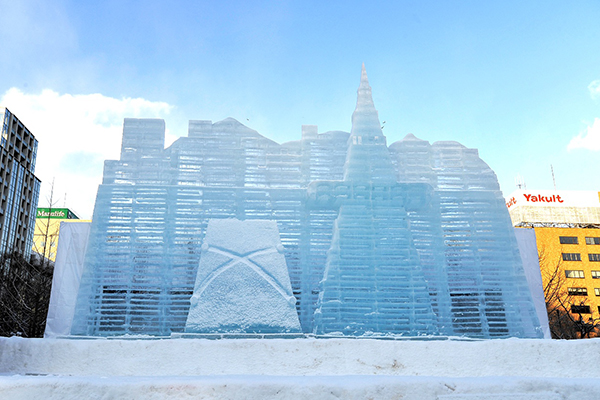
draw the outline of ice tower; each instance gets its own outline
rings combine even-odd
[[[432,334],[437,331],[436,320],[433,313],[428,289],[409,227],[408,216],[405,207],[404,192],[413,189],[406,186],[415,186],[418,192],[424,189],[421,184],[399,186],[374,105],[365,69],[363,64],[356,108],[352,116],[352,129],[344,171],[344,180],[332,187],[332,195],[336,197],[339,209],[333,228],[333,238],[328,256],[315,317],[315,334],[341,333],[358,336],[366,334],[400,334],[413,335]]]
[[[241,321],[225,319],[211,326],[192,310],[211,304],[218,298],[193,298],[196,277],[202,277],[202,265],[213,268],[201,246],[206,241],[209,219],[262,220],[277,224],[292,292],[278,279],[286,299],[296,298],[295,308],[302,332],[330,335],[458,335],[481,338],[502,337],[542,337],[527,287],[510,220],[494,173],[478,156],[477,151],[453,142],[428,143],[411,135],[387,147],[363,65],[351,133],[339,131],[319,133],[316,126],[303,126],[301,140],[278,144],[231,118],[218,122],[190,120],[188,135],[164,149],[164,121],[151,119],[125,119],[120,160],[105,161],[104,177],[98,193],[71,334],[98,336],[137,334],[164,336],[186,331],[186,321],[202,322],[190,330],[243,332]],[[263,332],[292,332],[289,323],[255,322]],[[279,303],[292,322],[294,306]],[[237,305],[244,295],[230,294],[226,296]],[[242,276],[251,272],[236,268]],[[279,264],[272,271],[284,271]],[[250,293],[248,286],[238,293]]]

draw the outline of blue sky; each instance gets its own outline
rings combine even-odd
[[[55,180],[54,202],[68,205],[84,217],[90,217],[104,159],[118,157],[122,117],[158,117],[166,119],[169,140],[186,134],[188,119],[220,120],[230,116],[278,142],[299,139],[302,124],[317,124],[320,131],[350,129],[361,65],[364,61],[388,144],[410,133],[428,141],[451,140],[479,149],[480,155],[496,172],[505,196],[513,191],[515,175],[523,176],[528,189],[553,189],[550,165],[554,168],[558,190],[600,190],[600,174],[596,173],[600,148],[600,1],[510,1],[498,2],[476,1],[176,1],[28,1],[0,0],[0,104],[17,114],[39,140],[38,174],[44,183],[41,204],[46,200],[50,181]]]

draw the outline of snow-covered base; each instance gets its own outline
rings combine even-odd
[[[567,381],[556,378],[535,379],[515,378],[453,378],[369,376],[333,377],[269,377],[261,376],[205,377],[136,378],[112,377],[108,378],[56,377],[12,377],[0,379],[0,392],[2,399],[19,400],[43,399],[47,400],[82,399],[224,399],[285,399],[296,400],[303,399],[318,400],[341,399],[348,400],[379,399],[494,400],[551,400],[574,399],[597,400],[600,391],[592,380],[580,379]]]
[[[600,399],[600,339],[572,341],[531,340],[445,341],[403,341],[358,339],[262,339],[213,340],[201,339],[129,340],[85,340],[0,338],[0,398],[5,399],[171,399],[205,398],[210,399],[442,399],[451,400],[550,399]]]

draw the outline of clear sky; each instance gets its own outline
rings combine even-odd
[[[319,131],[350,130],[361,66],[364,61],[388,145],[410,133],[429,141],[454,140],[479,150],[481,157],[495,170],[505,196],[515,189],[515,176],[522,176],[528,189],[553,189],[552,164],[558,190],[600,190],[599,158],[600,152],[600,1],[588,1],[322,1],[172,1],[0,0],[0,104],[15,113],[39,140],[37,175],[43,180],[40,206],[47,206],[50,183],[54,180],[53,204],[70,207],[82,217],[91,217],[96,189],[101,180],[103,159],[118,157],[123,117],[157,117],[166,119],[169,140],[186,135],[188,119],[220,120],[230,116],[278,142],[300,139],[301,124],[318,124]]]

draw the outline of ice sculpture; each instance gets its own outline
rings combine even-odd
[[[292,293],[289,276],[276,222],[269,220],[252,220],[223,219],[209,221],[202,251],[198,273],[185,330],[192,333],[301,333],[300,325],[295,307],[296,300]]]
[[[437,322],[433,313],[428,289],[409,227],[403,192],[412,188],[397,184],[395,173],[372,99],[371,89],[363,66],[356,108],[352,117],[352,128],[344,171],[344,180],[331,189],[331,196],[336,196],[339,209],[333,228],[333,238],[329,252],[315,318],[315,332],[319,334],[338,333],[357,336],[373,333],[419,335],[437,333]],[[424,191],[422,185],[413,185],[417,191]]]
[[[494,173],[478,156],[477,151],[453,142],[428,143],[411,135],[387,148],[363,66],[351,134],[340,131],[318,133],[317,126],[303,126],[301,140],[277,144],[231,118],[218,122],[190,121],[189,133],[164,150],[164,121],[147,119],[125,119],[120,160],[106,161],[103,182],[99,188],[73,326],[72,334],[105,336],[127,334],[167,335],[184,332],[209,219],[269,220],[277,222],[302,332],[332,335],[400,335],[443,334],[484,338],[499,337],[541,337],[540,331],[508,214]]]

